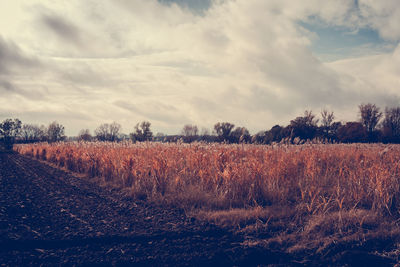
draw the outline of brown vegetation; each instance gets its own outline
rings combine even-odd
[[[361,208],[390,213],[397,212],[399,207],[400,146],[366,145],[324,145],[278,146],[195,144],[190,145],[178,144],[163,144],[149,143],[133,144],[128,143],[70,143],[17,145],[16,150],[21,153],[51,162],[75,172],[83,173],[91,177],[100,176],[107,182],[132,190],[133,194],[148,198],[169,198],[182,196],[186,192],[196,190],[208,197],[195,205],[225,208],[255,206],[267,206],[276,204],[300,207],[313,214],[348,209]]]
[[[301,243],[301,249],[318,248],[326,248],[340,240],[347,240],[351,237],[359,241],[374,233],[385,231],[394,241],[400,234],[396,231],[400,205],[400,145],[310,145],[294,146],[278,145],[274,146],[209,144],[197,143],[189,144],[131,143],[81,143],[69,143],[17,145],[15,149],[20,153],[48,161],[75,172],[83,173],[90,177],[101,177],[102,181],[123,188],[138,198],[178,205],[190,211],[198,217],[225,226],[234,226],[250,233],[261,232],[268,233],[268,241],[263,245],[286,244],[291,251],[298,251]]]

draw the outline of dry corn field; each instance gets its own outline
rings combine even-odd
[[[14,149],[19,153],[52,163],[70,170],[87,176],[100,178],[103,182],[124,188],[134,196],[143,199],[164,200],[189,206],[216,209],[240,208],[278,205],[295,207],[309,214],[324,214],[329,212],[359,209],[371,210],[384,214],[398,213],[400,206],[400,145],[312,145],[290,146],[229,145],[196,143],[192,144],[129,143],[104,143],[100,142],[88,143],[76,142],[50,144],[46,143],[19,145]]]

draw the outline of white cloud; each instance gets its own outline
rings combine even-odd
[[[362,18],[365,24],[377,30],[383,38],[398,41],[400,38],[400,25],[399,21],[400,15],[400,6],[398,0],[384,0],[380,1],[368,0],[359,0],[359,7]]]
[[[400,93],[398,89],[400,85],[400,45],[398,45],[396,49],[391,54],[376,55],[368,57],[350,59],[337,61],[329,64],[332,68],[344,77],[347,76],[350,81],[349,87],[354,91],[358,91],[366,98],[365,101],[371,101],[371,96],[375,96],[375,101],[382,105],[387,105],[391,106],[395,105],[399,105]]]
[[[5,12],[4,3],[0,4],[0,31],[8,47],[14,47],[19,58],[34,59],[41,64],[34,74],[25,75],[27,68],[16,64],[18,74],[0,73],[0,88],[20,88],[0,98],[0,118],[14,114],[31,122],[57,119],[66,126],[69,134],[75,134],[82,128],[94,128],[101,123],[116,120],[122,124],[125,132],[129,132],[139,120],[151,120],[155,131],[178,133],[185,123],[195,123],[209,128],[218,121],[228,121],[248,127],[254,132],[280,123],[284,124],[308,107],[317,111],[326,106],[338,111],[344,119],[355,119],[356,106],[363,101],[376,101],[380,105],[391,104],[397,100],[395,86],[399,84],[399,48],[391,54],[331,63],[320,62],[312,53],[310,46],[315,34],[299,26],[298,21],[319,22],[356,29],[367,26],[377,30],[387,40],[399,40],[400,30],[394,22],[400,18],[394,1],[383,1],[378,4],[374,1],[360,0],[358,7],[351,1],[320,1],[236,0],[214,1],[211,7],[201,15],[175,4],[165,5],[154,0],[80,1],[21,1],[14,1]],[[368,64],[374,64],[375,68],[368,68]]]

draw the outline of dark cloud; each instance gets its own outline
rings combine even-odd
[[[18,95],[28,99],[43,99],[44,95],[40,92],[34,91],[30,89],[25,89],[20,87],[17,82],[21,77],[34,74],[44,66],[38,59],[29,56],[24,53],[14,42],[5,40],[1,35],[0,37],[0,92],[2,96]]]
[[[78,46],[83,46],[82,36],[79,29],[73,23],[62,17],[54,14],[49,15],[44,13],[41,18],[43,25],[59,38],[63,40]]]
[[[11,92],[15,91],[15,89],[14,85],[9,82],[4,80],[0,80],[0,91],[5,90],[7,92]]]
[[[11,82],[7,80],[5,80],[0,77],[0,92],[2,96],[5,96],[18,95],[29,100],[43,100],[47,98],[45,94],[39,90],[31,90],[23,88],[22,88]]]
[[[1,35],[0,37],[0,74],[9,74],[14,71],[18,71],[21,69],[25,69],[41,65],[39,61],[33,58],[26,56],[22,51],[15,43],[10,41],[6,41]]]

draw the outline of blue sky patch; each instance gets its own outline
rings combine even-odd
[[[341,26],[332,26],[319,23],[313,23],[299,22],[299,25],[316,34],[318,37],[312,40],[311,50],[319,59],[326,62],[338,60],[346,58],[374,55],[392,51],[395,46],[394,42],[383,40],[375,30],[368,28],[362,28],[354,30]]]
[[[187,7],[193,11],[195,13],[202,13],[209,8],[211,4],[211,0],[158,0],[159,2],[168,4],[171,3],[176,3],[181,6],[186,7]]]

